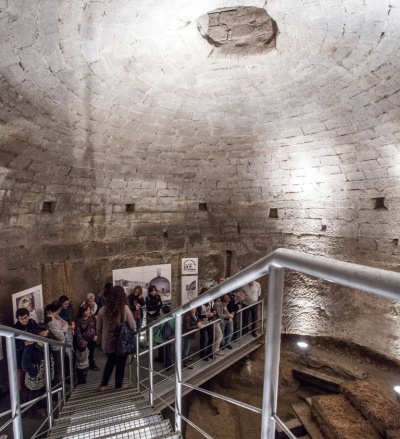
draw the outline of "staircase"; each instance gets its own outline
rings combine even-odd
[[[121,389],[111,389],[104,392],[97,392],[98,384],[77,386],[48,434],[48,438],[88,439],[97,438],[113,438],[118,439],[122,438],[149,439],[157,438],[168,439],[179,439],[183,436],[178,432],[173,431],[169,420],[164,420],[159,412],[156,412],[134,388],[131,384],[127,384]]]

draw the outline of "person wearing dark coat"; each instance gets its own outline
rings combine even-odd
[[[80,306],[79,313],[79,317],[76,323],[75,336],[76,344],[75,342],[76,348],[82,341],[86,341],[89,352],[89,366],[91,370],[97,371],[101,369],[95,364],[94,351],[95,353],[96,342],[98,338],[96,331],[96,316],[91,314],[91,310],[89,305],[83,304],[85,305]]]
[[[72,303],[66,295],[62,295],[58,300],[62,303],[62,308],[59,314],[60,317],[68,323],[72,322],[73,312],[72,307]]]
[[[151,284],[148,288],[148,295],[145,300],[147,313],[146,318],[146,324],[148,325],[153,321],[159,318],[160,314],[160,310],[161,310],[163,305],[160,297],[157,293],[157,287]]]
[[[142,287],[138,285],[134,289],[132,293],[128,295],[128,304],[132,312],[136,324],[137,330],[141,330],[143,319],[143,308],[146,304],[142,294]]]
[[[32,400],[38,397],[44,393],[46,382],[44,351],[42,342],[35,342],[25,347],[22,358],[22,368],[25,373],[25,384],[29,390],[29,400]],[[39,419],[43,419],[46,417],[46,413],[42,412],[38,407],[38,402],[29,409],[28,414],[31,417]],[[49,332],[47,324],[42,323],[38,323],[36,329],[36,334],[46,338]],[[51,378],[54,378],[54,360],[52,355],[50,352],[50,370]]]
[[[198,328],[202,328],[203,323],[199,322],[199,317],[198,319],[196,308],[194,308],[187,312],[183,316],[183,334],[188,333]],[[183,366],[189,369],[193,369],[193,366],[188,364],[192,360],[187,357],[189,357],[189,353],[192,340],[195,339],[196,332],[183,336],[183,343],[182,354]]]
[[[18,379],[18,383],[20,395],[20,400],[21,404],[27,401],[29,394],[29,390],[24,383],[25,379],[25,373],[22,368],[22,359],[24,350],[27,345],[32,344],[32,342],[24,340],[16,339],[16,353],[17,359]],[[17,323],[14,324],[14,328],[25,332],[32,333],[36,333],[36,328],[37,324],[35,320],[34,320],[29,317],[30,313],[26,308],[19,308],[16,312]]]
[[[199,321],[203,323],[204,327],[200,329],[200,357],[205,361],[209,361],[210,358],[212,358],[212,351],[214,340],[214,326],[211,324],[209,324],[213,319],[215,317],[216,313],[213,308],[213,302],[209,302],[202,305],[197,308],[197,312],[199,319]],[[209,289],[203,288],[200,293],[200,295],[205,293]],[[205,342],[207,337],[207,343]]]

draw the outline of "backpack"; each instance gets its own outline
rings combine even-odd
[[[169,340],[174,337],[175,333],[174,329],[170,324],[169,322],[165,322],[162,328],[161,334],[163,339],[165,340]]]
[[[117,327],[115,331],[116,343],[116,356],[124,356],[131,355],[136,353],[136,335],[135,337],[134,332],[130,327],[127,321],[121,324]]]

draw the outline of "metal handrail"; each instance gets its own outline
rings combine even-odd
[[[262,414],[262,409],[242,402],[234,399],[202,388],[182,381],[181,386],[198,391],[205,394],[238,406],[258,414]],[[156,397],[175,413],[177,413],[176,408],[172,406],[153,390],[159,383],[155,384],[152,392],[150,387],[146,387],[143,381],[139,383],[146,389],[153,394],[153,401],[155,396]],[[186,416],[181,415],[181,419],[200,433],[204,438],[212,439],[212,437],[201,428],[185,417]],[[160,376],[166,380],[175,382],[175,378],[172,376],[167,376],[162,373],[163,371],[159,372],[152,369],[140,366],[150,371],[155,375]],[[184,334],[184,336],[189,334],[198,332],[202,329],[209,325],[220,323],[222,319],[217,319],[204,326]],[[175,338],[161,344],[157,344],[156,348],[161,347],[173,342]],[[263,300],[259,300],[255,305],[263,304]],[[139,354],[148,354],[150,350],[147,350]],[[201,351],[197,351],[196,353],[192,353],[192,356]],[[145,381],[149,380],[148,377]]]
[[[147,391],[150,405],[154,405],[155,398],[162,402],[163,398],[157,393],[156,388],[166,380],[176,382],[176,376],[167,376],[162,373],[164,371],[159,372],[154,369],[154,365],[153,350],[160,348],[174,342],[176,347],[181,344],[184,337],[200,331],[208,326],[215,326],[223,321],[219,318],[205,325],[201,328],[197,328],[180,336],[177,340],[177,334],[171,340],[155,345],[153,341],[154,333],[150,326],[155,327],[163,324],[161,318],[151,323],[152,325],[145,326],[141,332],[148,331],[147,336],[150,348],[139,352],[136,356],[137,380],[137,385],[138,391]],[[222,395],[215,394],[199,387],[194,386],[182,380],[179,380],[179,386],[198,391],[205,394],[212,395],[220,399],[256,413],[261,413],[261,408],[252,406]],[[258,329],[264,332],[264,300],[258,300],[252,306],[261,306],[261,319],[257,320]],[[239,347],[242,343],[242,332],[243,328],[241,314],[247,308],[242,308],[238,313],[240,318],[239,329],[237,332]],[[145,355],[149,355],[149,366],[147,367],[140,364],[140,358]],[[175,408],[172,409],[176,416],[186,423],[186,419],[178,410],[177,403]],[[189,421],[188,424],[191,425],[206,438],[211,437],[203,430]],[[180,367],[176,365],[182,363],[181,354],[176,354],[175,359],[175,371]],[[140,380],[139,369],[147,371],[148,375],[144,380]],[[168,320],[176,318],[170,313],[164,316]],[[155,383],[154,379],[156,376],[161,377],[162,381]],[[199,353],[199,350],[195,353],[191,352],[190,357]],[[249,321],[247,329],[253,324]],[[175,331],[177,326],[175,321]],[[137,336],[137,344],[139,338]]]
[[[175,318],[175,366],[176,370],[175,413],[175,430],[181,430],[183,417],[181,408],[182,388],[183,384],[181,359],[182,349],[182,317],[184,313],[203,304],[216,299],[260,277],[268,274],[268,300],[267,321],[263,395],[261,439],[273,439],[275,435],[275,423],[283,424],[276,415],[278,391],[278,381],[280,354],[280,346],[282,311],[284,283],[284,269],[286,268],[328,281],[398,301],[400,300],[400,294],[398,286],[400,282],[400,274],[386,270],[363,266],[352,263],[330,259],[322,256],[315,256],[292,250],[278,249],[228,279],[224,282],[215,286],[205,293],[186,304],[137,331],[138,334],[149,330],[150,349],[152,349],[152,327],[166,322],[171,318]],[[153,397],[153,389],[149,388],[151,402]],[[152,350],[149,357],[152,363]]]
[[[182,317],[184,313],[203,304],[239,288],[253,280],[268,274],[268,301],[263,393],[261,439],[273,439],[275,435],[275,426],[277,422],[289,436],[295,438],[276,414],[278,393],[278,382],[282,310],[284,283],[284,269],[286,268],[325,280],[394,300],[400,301],[400,293],[398,287],[400,283],[400,273],[391,272],[386,270],[362,266],[347,262],[335,260],[320,256],[309,255],[294,250],[278,249],[220,284],[216,285],[207,292],[139,330],[136,335],[148,331],[150,364],[149,389],[149,398],[152,404],[154,396],[153,367],[153,327],[164,323],[175,317],[175,430],[182,430],[182,420],[194,425],[182,415],[182,388],[191,386],[184,382],[182,372]],[[7,344],[11,403],[14,437],[22,438],[21,415],[17,382],[16,365],[15,338],[29,340],[45,342],[46,380],[46,388],[50,428],[53,422],[50,380],[48,367],[49,363],[49,344],[61,345],[61,354],[66,345],[62,343],[19,331],[0,325],[0,336],[5,336]],[[62,393],[65,402],[65,386],[63,382]],[[65,373],[62,361],[62,374],[63,380]],[[206,438],[211,438],[207,433],[202,432]],[[137,337],[137,346],[139,349],[139,337]],[[138,348],[137,360],[140,357]],[[197,431],[202,431],[196,426]]]
[[[57,393],[61,392],[61,401],[59,400],[57,407],[65,404],[66,400],[65,371],[63,358],[66,346],[70,349],[71,345],[59,341],[22,331],[8,326],[0,325],[0,336],[5,337],[6,341],[8,371],[9,379],[11,409],[5,413],[0,415],[0,417],[11,413],[11,420],[13,427],[13,436],[16,438],[23,438],[22,422],[21,421],[22,414],[19,393],[17,371],[16,348],[16,339],[43,343],[44,349],[45,371],[45,383],[46,391],[43,395],[35,399],[24,404],[23,407],[28,408],[32,405],[34,401],[38,400],[47,399],[47,420],[50,429],[54,422],[54,410],[52,398],[53,392]],[[62,358],[61,365],[61,388],[59,383],[56,384],[54,392],[51,385],[50,356],[50,346],[59,346],[61,351],[54,353]],[[70,378],[71,388],[73,388],[73,376],[72,357],[70,357]],[[1,428],[6,428],[11,422],[7,422]],[[34,438],[41,427],[38,430],[34,435]]]

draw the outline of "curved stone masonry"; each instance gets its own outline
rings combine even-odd
[[[220,0],[192,1],[150,0],[142,3],[125,0],[74,1],[38,0],[0,0],[0,194],[1,254],[0,275],[4,292],[1,319],[9,318],[9,294],[42,282],[48,299],[54,291],[78,296],[99,287],[115,267],[171,260],[177,267],[180,254],[197,254],[202,261],[200,279],[209,280],[225,268],[225,251],[233,251],[232,268],[233,273],[280,246],[398,270],[399,208],[399,66],[400,8],[394,0],[317,0],[228,2]],[[214,57],[212,48],[197,30],[197,18],[220,8],[262,7],[278,25],[277,46],[266,54]],[[331,315],[339,313],[326,296],[307,301],[321,287],[310,287],[310,279],[301,279],[301,293],[294,288],[288,299],[295,306],[290,328],[312,334],[332,329]],[[380,350],[392,350],[394,357],[400,353],[397,330],[400,311],[397,304],[380,304],[374,312],[374,301],[359,298],[342,309],[356,316],[373,315],[380,321],[389,316],[391,336],[383,346],[377,334],[365,342]],[[334,326],[345,339],[362,338],[355,323],[346,317],[346,327]],[[311,308],[314,319],[304,326],[301,319]],[[376,199],[384,198],[385,209],[375,209]],[[199,204],[207,204],[207,210],[199,211]],[[176,274],[173,282],[179,286],[180,277]]]

